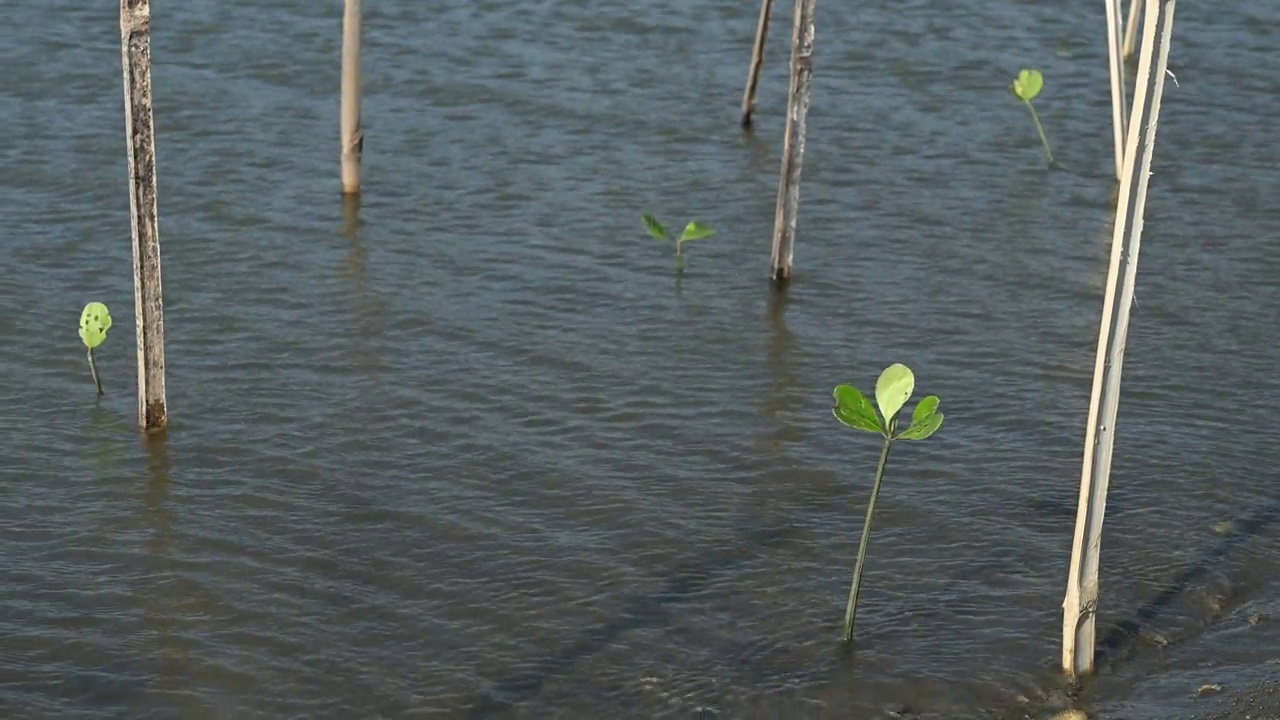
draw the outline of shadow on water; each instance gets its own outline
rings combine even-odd
[[[795,392],[797,380],[793,362],[796,355],[795,334],[787,327],[786,312],[791,300],[785,288],[771,291],[766,309],[769,336],[766,365],[772,385],[763,402],[763,412],[771,420],[774,427],[768,438],[768,451],[779,452],[787,445],[800,440],[800,429],[788,421],[788,414],[803,406],[804,398]]]
[[[467,702],[467,718],[489,718],[500,712],[518,710],[522,704],[534,700],[549,681],[563,676],[578,663],[596,654],[628,632],[653,625],[662,620],[668,607],[704,590],[717,575],[731,573],[750,560],[762,549],[776,549],[792,537],[794,530],[788,526],[747,531],[738,541],[703,556],[677,565],[667,576],[663,587],[655,592],[635,597],[615,613],[615,618],[585,632],[580,638],[534,664],[532,668],[512,675],[499,681],[480,697]]]
[[[143,624],[154,643],[154,659],[158,664],[157,690],[172,691],[180,688],[190,662],[175,625],[175,616],[182,599],[173,595],[175,590],[172,552],[175,536],[173,511],[167,506],[171,481],[171,467],[166,436],[144,435],[141,439],[147,453],[147,482],[142,497],[141,521],[150,534],[146,542],[146,571],[135,601],[141,609]]]
[[[1144,604],[1130,617],[1117,624],[1099,641],[1096,666],[1100,669],[1110,669],[1132,658],[1139,652],[1142,630],[1151,630],[1166,611],[1200,587],[1209,574],[1242,549],[1245,544],[1271,530],[1280,518],[1280,498],[1261,506],[1256,512],[1235,526],[1216,543],[1205,550],[1199,559],[1174,577],[1167,588]],[[1213,615],[1205,620],[1205,626],[1243,604],[1264,579],[1255,573],[1247,573],[1233,582],[1230,595],[1224,598]]]

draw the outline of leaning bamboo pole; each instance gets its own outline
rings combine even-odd
[[[1066,674],[1077,677],[1094,671],[1100,547],[1120,394],[1121,376],[1136,278],[1147,192],[1171,39],[1175,0],[1153,0],[1147,4],[1144,34],[1125,154],[1099,338],[1084,448],[1079,503],[1067,589],[1063,605],[1063,667]],[[1143,150],[1140,168],[1136,162],[1139,147]],[[1158,28],[1159,57],[1155,61]],[[1119,283],[1123,263],[1123,283]]]
[[[1120,24],[1122,20],[1120,0],[1104,0],[1106,10],[1109,70],[1112,100],[1113,142],[1116,177],[1118,181],[1122,176],[1124,162],[1126,101],[1124,73],[1124,65],[1122,57],[1122,41]]]
[[[770,18],[772,10],[773,0],[762,0],[747,82],[744,92],[741,109],[741,125],[745,128],[751,127],[753,122],[752,116],[755,108],[759,77],[762,65]]]
[[[146,431],[163,430],[167,423],[163,309],[160,252],[158,231],[156,165],[151,76],[150,22],[149,0],[120,0],[120,19],[124,101],[129,176],[136,329],[139,426]]]
[[[1128,19],[1125,25],[1124,38],[1122,48],[1122,58],[1127,61],[1132,55],[1134,51],[1139,14],[1143,5],[1143,0],[1130,0]]]

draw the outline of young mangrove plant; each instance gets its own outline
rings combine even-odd
[[[104,391],[96,365],[94,350],[104,342],[112,321],[107,307],[101,302],[91,302],[84,307],[80,320],[79,334],[83,342],[88,349],[87,356],[91,371],[99,396],[103,395]]]
[[[1039,94],[1043,87],[1043,76],[1038,70],[1022,69],[1012,83],[1012,93],[1026,105],[1031,114],[1046,154],[1048,163],[1051,167],[1055,163],[1042,125],[1037,113],[1031,101]]]
[[[883,442],[863,529],[847,605],[843,638],[846,643],[852,639],[857,605],[870,531],[876,504],[891,447],[896,440],[924,440],[938,430],[943,421],[943,414],[937,411],[941,400],[933,394],[920,400],[914,408],[910,425],[905,430],[898,432],[899,414],[913,393],[915,381],[912,371],[905,365],[893,364],[882,372],[876,384],[875,393],[879,416],[867,397],[856,388],[848,384],[837,386],[834,390],[835,406],[832,413],[842,423],[852,428],[881,435]]]
[[[666,241],[675,240],[676,268],[677,272],[682,272],[684,265],[684,244],[690,241],[706,238],[715,234],[716,230],[692,221],[688,223],[679,237],[675,238],[669,235],[665,229],[653,215],[643,214],[642,220],[649,233],[658,240]]]

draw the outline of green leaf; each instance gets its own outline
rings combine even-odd
[[[714,235],[717,231],[707,226],[702,225],[696,222],[690,222],[684,229],[679,240],[681,243],[693,240],[702,239]]]
[[[1024,101],[1028,102],[1035,98],[1040,92],[1043,87],[1043,77],[1039,70],[1022,69],[1015,80],[1013,81],[1012,90],[1014,94]]]
[[[833,413],[840,422],[855,429],[883,434],[884,430],[871,403],[861,391],[851,385],[845,384],[836,387],[833,393],[836,403]]]
[[[933,394],[922,399],[914,408],[912,420],[912,426],[916,425],[936,412],[941,400]]]
[[[91,302],[84,307],[80,320],[79,334],[87,348],[92,350],[100,345],[105,341],[108,330],[111,326],[112,321],[107,306],[99,302]]]
[[[649,214],[643,214],[642,220],[648,231],[652,236],[660,240],[668,240],[669,238],[664,228],[655,217]]]
[[[941,413],[934,413],[912,424],[909,428],[898,435],[895,439],[910,440],[924,440],[936,432],[942,424],[944,415]]]
[[[884,370],[876,383],[876,400],[886,425],[896,416],[911,395],[914,389],[914,375],[908,367],[899,363],[895,363]]]

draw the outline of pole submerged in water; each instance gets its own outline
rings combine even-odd
[[[1066,595],[1063,604],[1063,672],[1075,678],[1094,672],[1100,548],[1120,395],[1121,375],[1134,290],[1149,179],[1171,39],[1175,0],[1148,0],[1144,36],[1125,151],[1106,292],[1104,300],[1084,448],[1078,509]],[[1159,54],[1156,60],[1157,27],[1159,27]],[[1141,147],[1141,164],[1137,154]]]
[[[789,282],[792,272],[794,238],[796,229],[803,155],[805,142],[807,113],[811,90],[815,0],[796,0],[790,66],[790,84],[786,130],[775,217],[771,258],[771,276],[775,285],[782,286]]]
[[[741,108],[741,124],[743,128],[751,128],[753,121],[752,116],[755,108],[759,77],[763,60],[763,54],[768,32],[768,27],[772,9],[773,0],[762,0],[761,7],[748,77]]]
[[[163,307],[157,213],[157,191],[151,73],[150,26],[149,0],[121,0],[120,15],[125,121],[128,153],[138,372],[138,417],[140,427],[146,431],[163,430],[167,423]]]
[[[345,0],[342,55],[340,125],[340,156],[342,191],[345,196],[360,193],[360,169],[363,141],[360,119],[360,60],[362,29],[362,13],[361,0]]]

